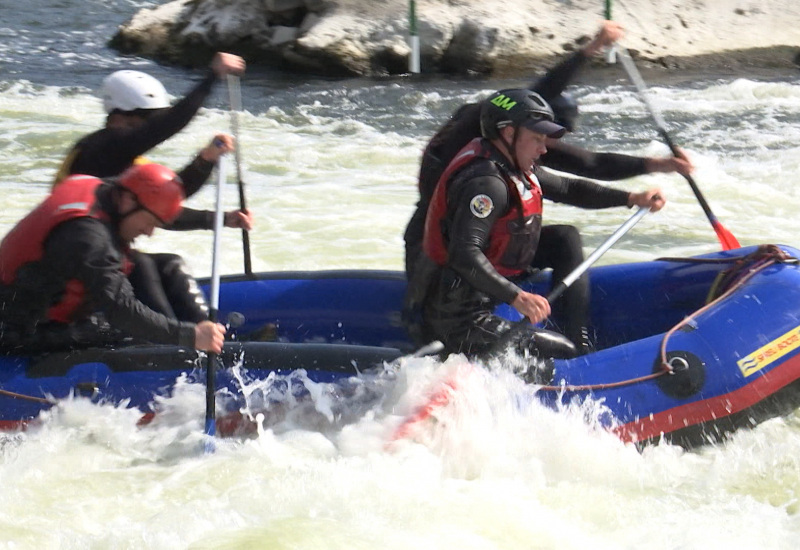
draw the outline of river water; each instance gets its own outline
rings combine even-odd
[[[381,383],[382,398],[367,405],[338,401],[330,388],[318,387],[316,405],[249,439],[221,441],[211,457],[198,453],[204,388],[186,382],[160,404],[167,413],[147,429],[136,428],[137,413],[124,408],[70,400],[52,411],[35,430],[0,437],[0,548],[269,548],[273,549],[434,548],[492,549],[527,548],[796,548],[800,531],[800,415],[771,420],[722,444],[687,453],[665,444],[638,451],[595,427],[593,409],[552,412],[538,407],[514,408],[507,397],[521,386],[512,376],[474,374],[453,405],[439,412],[439,422],[415,440],[385,445],[398,416],[413,407],[433,379],[459,366],[456,358],[443,365],[420,359],[406,361],[396,378]],[[514,81],[456,81],[429,79],[319,81],[251,68],[242,83],[245,111],[240,117],[241,150],[249,205],[258,218],[251,240],[255,270],[350,268],[402,268],[402,233],[416,200],[415,173],[423,144],[455,107]],[[103,125],[103,112],[95,92],[108,72],[125,67],[151,72],[178,98],[201,73],[121,56],[104,46],[116,27],[151,2],[131,0],[29,0],[22,4],[0,1],[0,190],[4,199],[0,219],[2,235],[43,197],[66,150],[78,137]],[[774,243],[797,245],[797,175],[800,171],[800,77],[797,73],[672,75],[644,73],[677,141],[690,153],[697,167],[695,177],[718,218],[743,244]],[[652,175],[613,184],[630,190],[659,186],[670,200],[663,212],[643,219],[600,263],[717,251],[715,235],[683,178],[672,175]],[[598,149],[650,155],[668,154],[620,67],[602,72],[602,81],[583,79],[573,90],[583,109],[579,131],[568,139]],[[227,95],[222,84],[190,127],[149,154],[154,160],[179,168],[217,132],[230,130]],[[627,218],[628,210],[588,212],[548,204],[546,220],[578,224],[590,251]],[[211,273],[211,233],[161,234],[137,244],[147,250],[173,250],[185,256],[197,276]],[[223,273],[237,273],[243,269],[237,231],[223,235]],[[209,185],[190,204],[211,208],[214,190]],[[235,186],[227,185],[226,203],[235,206]]]

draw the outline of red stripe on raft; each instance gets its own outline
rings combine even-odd
[[[150,424],[155,417],[155,413],[153,412],[146,412],[148,413],[144,413],[142,417],[137,422],[137,427],[142,427],[147,425]]]
[[[739,389],[721,396],[691,403],[652,415],[624,425],[613,430],[624,442],[633,442],[647,440],[691,426],[726,417],[749,408],[800,378],[800,356],[795,356]]]
[[[25,420],[0,420],[0,431],[8,432],[19,431],[24,431],[28,426],[30,424],[35,420],[27,419]]]

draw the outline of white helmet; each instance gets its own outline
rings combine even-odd
[[[125,112],[141,109],[162,109],[170,106],[167,93],[163,85],[155,78],[145,73],[131,70],[121,70],[113,73],[104,79],[102,91],[104,106],[107,113],[117,110]]]

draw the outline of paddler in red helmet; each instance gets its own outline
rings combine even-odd
[[[12,229],[0,243],[0,348],[15,352],[68,348],[131,341],[170,344],[220,353],[226,328],[208,320],[197,323],[181,321],[153,311],[136,298],[127,276],[132,266],[128,254],[134,240],[174,221],[181,212],[184,193],[180,178],[170,169],[156,163],[132,166],[117,178],[103,179],[82,175],[71,176],[55,187],[48,197]]]

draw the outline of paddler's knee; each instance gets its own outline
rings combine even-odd
[[[569,359],[578,356],[578,350],[573,342],[565,336],[556,332],[532,326],[532,330],[525,335],[526,342],[520,342],[520,345],[526,345],[532,352],[536,352],[537,356],[558,359]]]
[[[209,311],[206,299],[193,276],[187,272],[185,261],[179,256],[172,254],[158,254],[156,259],[165,293],[179,320],[195,322],[200,322],[208,319]]]

